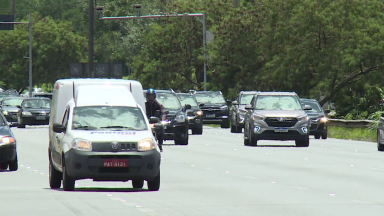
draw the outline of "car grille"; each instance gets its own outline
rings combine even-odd
[[[194,112],[192,111],[188,111],[187,114],[189,116],[194,116]]]
[[[285,118],[273,117],[269,117],[265,119],[265,122],[269,125],[267,126],[274,127],[292,127],[296,124],[298,120],[295,118]]]
[[[32,112],[33,115],[36,116],[46,116],[50,114],[48,113],[36,112]]]
[[[121,143],[120,146],[121,146],[121,150],[124,151],[133,151],[137,150],[136,143]]]

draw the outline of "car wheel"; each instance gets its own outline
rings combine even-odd
[[[177,139],[174,140],[175,145],[188,145],[189,137],[188,133],[187,131],[186,136],[185,138]]]
[[[223,121],[220,126],[222,127],[220,128],[230,128],[230,123],[227,119],[226,121]]]
[[[327,132],[326,132],[322,134],[321,137],[323,139],[327,139]]]
[[[18,169],[18,161],[17,154],[15,158],[15,159],[10,162],[9,165],[9,170],[12,171],[17,171]]]
[[[148,189],[150,191],[158,191],[160,187],[160,171],[159,173],[153,180],[147,181]]]
[[[25,128],[25,126],[22,120],[23,119],[19,117],[18,119],[18,123],[17,128]]]
[[[304,139],[306,140],[296,140],[295,143],[297,147],[309,147],[309,139]]]
[[[315,139],[320,139],[320,134],[316,134],[314,135]]]
[[[0,163],[0,168],[1,170],[5,170],[8,169],[8,163]]]
[[[49,163],[49,178],[50,188],[53,189],[57,189],[61,187],[61,185],[62,173],[56,170],[53,165],[50,158]]]
[[[197,135],[201,135],[203,132],[203,127],[200,128],[192,129],[192,134]]]
[[[257,146],[257,140],[255,139],[254,138],[252,130],[249,130],[248,141],[249,139],[249,145],[252,146]]]
[[[64,191],[73,191],[75,187],[75,180],[68,175],[66,169],[66,165],[67,164],[63,163],[63,187]]]
[[[139,189],[143,188],[144,184],[144,180],[132,180],[132,187],[138,189]]]
[[[236,133],[237,131],[237,130],[236,126],[231,125],[231,129],[230,132],[232,133]]]
[[[377,147],[378,151],[384,151],[384,144],[381,143],[379,138],[380,136],[380,132],[378,132],[377,139]]]

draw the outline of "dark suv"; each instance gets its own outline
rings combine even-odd
[[[232,101],[228,100],[226,101],[220,91],[195,91],[194,95],[198,103],[204,104],[204,105],[200,107],[203,112],[203,120],[204,124],[220,124],[221,128],[229,128],[230,126],[229,115],[229,109],[226,103],[230,103]]]
[[[244,128],[244,118],[247,111],[244,106],[247,105],[251,104],[251,101],[253,97],[257,92],[258,91],[241,91],[238,96],[236,100],[232,102],[232,106],[230,110],[231,134],[232,133],[241,133],[243,128]]]
[[[167,120],[162,122],[164,126],[164,141],[169,140],[174,140],[175,145],[188,145],[189,138],[188,134],[189,126],[188,119],[186,114],[186,110],[190,109],[192,107],[189,105],[182,106],[180,101],[175,92],[168,90],[156,90],[156,98],[159,103],[161,103],[168,112],[167,115]]]
[[[189,127],[192,131],[192,134],[197,134],[201,135],[203,132],[203,120],[202,113],[203,115],[203,111],[199,108],[205,104],[199,104],[193,94],[187,93],[177,93],[177,95],[181,101],[182,105],[191,105],[191,109],[186,110],[186,112],[188,119],[189,123]]]
[[[47,98],[37,98],[33,97],[31,98],[25,98],[21,104],[21,106],[16,106],[19,108],[18,117],[18,128],[25,128],[26,125],[48,125],[50,117],[51,99]]]
[[[308,105],[312,107],[312,110],[308,110],[306,111],[308,116],[309,116],[311,124],[310,131],[310,135],[314,135],[315,139],[320,139],[320,137],[323,139],[327,139],[327,119],[326,114],[330,114],[330,110],[325,110],[324,112],[318,101],[314,99],[307,99],[301,98],[300,100],[302,101],[303,105]]]

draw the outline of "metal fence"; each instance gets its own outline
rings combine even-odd
[[[368,120],[353,120],[335,119],[328,119],[328,125],[331,126],[335,126],[353,128],[363,128],[369,126],[369,125],[377,122],[378,121]]]

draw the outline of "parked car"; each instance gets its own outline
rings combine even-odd
[[[229,100],[225,100],[223,96],[221,91],[195,91],[194,95],[198,103],[204,104],[204,105],[200,107],[203,112],[203,123],[206,124],[220,124],[221,128],[229,128],[230,126],[229,115],[229,109],[227,103],[231,103],[233,101]]]
[[[11,123],[12,126],[18,123],[18,115],[19,110],[18,106],[21,106],[21,104],[24,98],[22,97],[4,97],[0,102],[0,107],[1,111],[9,123]]]
[[[308,105],[312,107],[312,110],[306,110],[306,112],[310,119],[311,125],[310,131],[310,135],[314,135],[315,139],[320,139],[320,137],[323,139],[327,139],[327,119],[326,114],[330,114],[330,110],[326,110],[324,111],[317,100],[313,99],[308,99],[302,98],[300,99],[304,105]]]
[[[203,120],[202,113],[203,115],[203,111],[199,108],[205,104],[199,104],[193,94],[187,93],[177,93],[182,105],[191,105],[191,109],[186,110],[187,118],[188,116],[189,125],[189,129],[193,130],[192,131],[192,134],[197,134],[201,135],[203,132]]]
[[[31,97],[33,98],[24,98],[23,103],[22,101],[21,106],[18,106],[19,110],[18,115],[18,128],[25,128],[26,125],[48,125],[49,123],[50,113],[51,103],[51,99],[47,98],[37,98]]]
[[[236,100],[232,102],[232,106],[230,110],[231,134],[232,133],[241,133],[243,128],[244,128],[244,121],[245,115],[247,111],[245,108],[245,105],[249,105],[250,104],[253,97],[259,91],[241,91],[238,96]]]
[[[293,92],[260,92],[254,96],[252,104],[244,106],[248,111],[245,117],[244,140],[244,144],[247,145],[256,146],[259,140],[295,140],[296,147],[309,147],[309,133],[310,123],[309,118],[305,111],[306,110],[312,110],[311,106],[307,105],[303,106],[297,94]]]
[[[3,171],[4,170],[9,168],[10,171],[14,171],[18,170],[18,160],[17,156],[16,139],[10,128],[6,119],[2,113],[0,113],[0,167]]]

